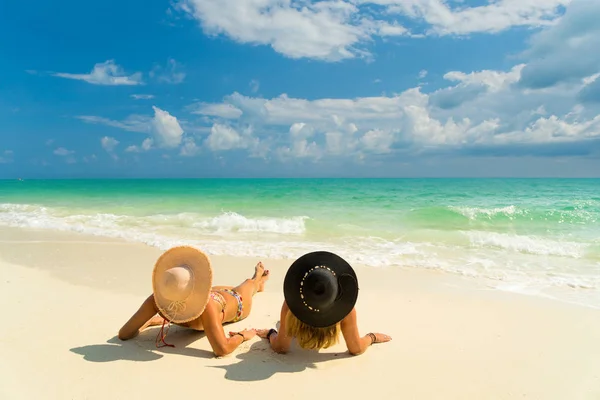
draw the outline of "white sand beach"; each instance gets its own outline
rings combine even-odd
[[[362,356],[348,356],[342,340],[335,348],[316,353],[294,348],[288,355],[278,355],[269,349],[265,341],[256,337],[222,359],[214,357],[204,334],[175,327],[168,338],[177,347],[156,349],[154,341],[158,328],[151,328],[126,343],[116,339],[116,332],[151,292],[151,269],[161,250],[143,245],[83,235],[4,228],[0,229],[0,293],[4,324],[0,338],[0,398],[4,400],[23,399],[128,399],[185,398],[271,399],[342,398],[445,399],[483,399],[600,400],[600,311],[546,299],[492,290],[481,282],[440,272],[355,266],[361,289],[357,305],[361,333],[382,332],[393,336],[392,342],[372,346]],[[227,326],[226,330],[275,327],[283,298],[282,281],[291,260],[261,260],[272,273],[265,292],[255,295],[253,312],[246,320]],[[235,285],[251,275],[258,259],[212,256],[216,284]]]

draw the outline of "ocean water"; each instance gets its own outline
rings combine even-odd
[[[600,307],[600,180],[589,179],[215,179],[200,180],[92,180],[0,181],[0,225],[80,232],[141,242],[164,249],[181,244],[196,245],[210,254],[287,258],[295,258],[306,252],[321,249],[334,251],[351,262],[379,268],[405,267],[439,269],[452,273],[488,279],[493,287]]]

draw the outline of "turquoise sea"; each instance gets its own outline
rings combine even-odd
[[[439,269],[453,273],[489,279],[493,287],[555,298],[600,307],[600,179],[232,179],[207,179],[203,180],[50,180],[0,181],[0,225],[80,232],[141,242],[164,249],[180,244],[194,244],[211,254],[294,258],[308,251],[327,249],[338,253],[349,261],[379,268],[405,267]]]

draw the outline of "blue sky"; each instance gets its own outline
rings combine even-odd
[[[447,0],[339,0],[335,1],[277,0],[218,0],[66,2],[4,2],[0,7],[0,75],[0,177],[252,177],[303,176],[600,176],[600,2],[576,0],[471,1]]]

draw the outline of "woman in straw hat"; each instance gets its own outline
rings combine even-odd
[[[362,354],[371,344],[391,341],[391,336],[379,333],[369,333],[361,337],[358,329],[356,311],[354,307],[358,296],[358,284],[355,272],[347,262],[335,254],[323,251],[307,253],[295,261],[288,270],[284,282],[284,300],[280,316],[280,331],[273,329],[256,330],[259,336],[268,340],[272,348],[279,353],[285,353],[289,350],[292,339],[296,339],[300,347],[306,349],[318,349],[327,348],[337,343],[339,334],[343,336],[350,354],[355,355]]]
[[[201,251],[192,247],[183,246],[172,248],[164,253],[155,264],[152,277],[153,293],[146,299],[138,310],[119,331],[118,336],[121,340],[129,340],[147,327],[163,324],[157,336],[157,347],[174,346],[165,342],[166,333],[171,323],[205,332],[216,356],[223,356],[232,352],[243,342],[252,338],[257,333],[253,329],[230,333],[228,338],[224,333],[222,325],[239,321],[250,315],[253,295],[263,290],[269,274],[260,262],[255,268],[254,276],[237,286],[212,286],[212,269],[209,258]]]

